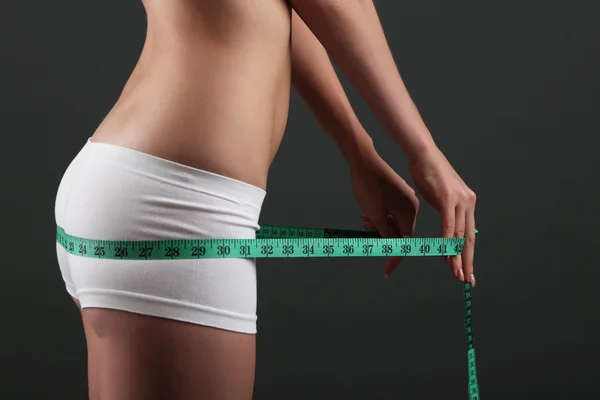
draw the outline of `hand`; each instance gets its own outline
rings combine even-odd
[[[366,221],[365,228],[378,231],[382,237],[390,238],[395,237],[411,237],[414,231],[419,203],[414,191],[373,149],[350,167],[353,181],[353,191],[359,205],[365,214],[361,217]],[[390,257],[386,262],[383,273],[387,277],[399,264],[404,257]]]
[[[434,148],[426,150],[410,161],[409,166],[415,186],[424,199],[429,203],[441,214],[442,228],[442,237],[450,237],[465,238],[465,244],[461,254],[451,257],[444,257],[445,261],[450,264],[455,277],[461,281],[466,281],[475,286],[474,268],[475,220],[474,214],[476,199],[476,195],[462,180],[439,149]]]

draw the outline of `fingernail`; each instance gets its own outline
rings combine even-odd
[[[474,274],[471,274],[469,277],[469,282],[473,288],[474,286],[475,288],[476,282]]]
[[[464,282],[465,278],[464,279],[464,274],[462,270],[463,269],[459,269],[458,271],[459,279],[462,282]]]

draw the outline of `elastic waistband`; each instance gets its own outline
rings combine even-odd
[[[86,157],[93,157],[95,162],[106,163],[116,168],[125,169],[134,173],[162,181],[168,184],[176,185],[191,190],[223,198],[233,202],[247,205],[260,210],[266,194],[265,190],[245,182],[162,158],[133,149],[117,145],[92,141],[89,137],[80,154]]]

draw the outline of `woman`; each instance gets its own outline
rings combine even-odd
[[[292,85],[343,153],[352,174],[355,197],[364,213],[367,228],[379,231],[385,237],[411,236],[419,204],[414,192],[376,153],[372,141],[355,116],[325,52],[331,54],[408,157],[412,177],[421,195],[442,214],[442,237],[467,237],[462,256],[448,258],[455,278],[474,284],[473,260],[475,196],[437,148],[403,84],[390,53],[371,0],[252,0],[179,0],[175,1],[143,0],[148,19],[147,36],[140,59],[115,106],[69,166],[61,182],[56,199],[56,223],[71,235],[95,239],[254,238],[266,187],[268,170],[280,143],[287,120],[290,90]],[[252,399],[254,378],[256,318],[256,273],[254,260],[241,259],[146,261],[100,260],[69,255],[57,244],[60,266],[67,289],[81,310],[88,350],[89,395],[91,399]],[[389,274],[401,260],[397,258],[386,261],[385,274]]]

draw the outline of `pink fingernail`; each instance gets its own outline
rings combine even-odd
[[[464,274],[462,270],[463,269],[459,269],[458,271],[459,279],[462,282],[464,282],[465,278],[464,279]]]
[[[475,288],[476,282],[474,274],[471,274],[469,277],[469,282],[473,288],[474,286]]]

